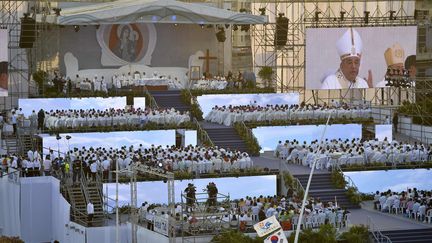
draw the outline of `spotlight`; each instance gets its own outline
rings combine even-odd
[[[396,12],[397,11],[391,10],[390,13],[389,20],[395,20],[396,18],[394,15]]]
[[[368,24],[369,23],[369,19],[370,11],[364,11],[364,18],[365,24]]]
[[[72,26],[74,27],[74,31],[77,32],[80,30],[80,27],[77,25]]]
[[[53,12],[54,11],[56,16],[60,16],[60,13],[62,9],[60,8],[53,8]]]
[[[200,26],[203,30],[204,27],[204,24],[200,24]]]
[[[66,135],[66,139],[69,140],[72,138],[70,135]]]
[[[226,38],[225,31],[223,27],[221,28],[218,29],[220,30],[216,33],[216,37],[218,41],[219,42],[225,42]]]
[[[343,21],[344,21],[344,15],[347,13],[344,11],[340,11],[340,20]]]
[[[95,26],[97,30],[98,29],[100,28],[100,27],[99,23],[98,25]]]
[[[315,22],[318,22],[319,20],[319,16],[321,13],[321,11],[317,11],[316,13],[315,11],[315,19],[314,17]]]
[[[160,163],[158,163],[158,165],[161,169],[163,166],[163,165],[160,161]]]
[[[259,15],[265,15],[266,13],[266,8],[259,8],[259,10],[261,14]]]

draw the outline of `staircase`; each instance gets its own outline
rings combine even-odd
[[[100,191],[100,189],[94,184],[87,186],[87,189],[82,189],[85,188],[81,185],[74,185],[66,186],[67,196],[68,200],[71,205],[71,213],[70,211],[72,221],[76,222],[85,226],[103,226],[104,222],[104,218],[103,203]],[[89,224],[87,210],[87,201],[91,201],[94,206],[94,213],[91,225]]]
[[[309,194],[311,197],[318,198],[324,203],[331,201],[334,202],[336,198],[338,204],[341,208],[354,209],[361,207],[358,205],[352,204],[349,200],[346,195],[346,189],[336,189],[333,185],[331,179],[331,173],[321,173],[319,174],[314,174],[312,178],[311,185],[309,190]],[[304,188],[306,188],[309,176],[309,173],[304,175],[294,175],[300,182]]]
[[[204,122],[200,122],[201,126],[207,133],[210,138],[213,142],[215,146],[221,147],[226,149],[228,148],[231,150],[238,150],[244,152],[249,152],[245,143],[234,128],[230,126],[226,126],[212,123]]]
[[[79,223],[85,226],[89,225],[88,224],[87,205],[85,197],[80,185],[71,185],[66,187],[66,189],[71,207],[71,211],[70,213],[72,222],[73,221]]]
[[[20,145],[21,153],[24,154],[29,150],[34,151],[34,148],[33,139],[32,135],[24,134],[23,135],[19,135],[19,141]]]
[[[177,90],[167,90],[165,91],[149,91],[155,100],[157,104],[160,108],[173,108],[177,110],[182,112],[189,111],[190,109],[190,105],[184,103],[181,98],[181,91]]]
[[[6,148],[8,154],[17,154],[20,152],[19,147],[18,140],[16,136],[14,135],[8,135],[10,136],[5,136],[4,135],[3,140],[5,144]]]
[[[427,243],[431,242],[432,236],[432,228],[428,228],[426,229],[417,229],[401,230],[385,231],[381,231],[382,234],[390,238],[391,242],[394,243]]]
[[[97,184],[92,183],[87,186],[87,192],[88,198],[92,203],[94,206],[93,226],[102,226],[104,221],[103,201],[102,199],[101,188],[98,187]]]

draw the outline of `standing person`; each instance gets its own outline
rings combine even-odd
[[[39,109],[41,110],[38,113],[38,119],[37,117],[38,123],[38,129],[42,130],[44,127],[44,123],[45,113],[43,109]]]
[[[17,120],[18,118],[15,112],[16,111],[12,111],[11,118],[11,123],[13,127],[13,135],[16,135],[17,131]]]
[[[94,206],[90,200],[89,203],[87,205],[88,222],[88,226],[91,227],[92,225],[92,221],[94,213]]]
[[[395,130],[395,134],[396,133],[399,131],[397,130],[398,124],[398,113],[396,112],[394,112],[393,119],[393,126]]]
[[[50,155],[46,155],[45,160],[43,162],[44,172],[44,176],[50,176],[51,174],[51,170],[52,162],[50,158]]]

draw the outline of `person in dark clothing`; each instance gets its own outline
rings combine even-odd
[[[44,126],[44,123],[45,113],[43,109],[39,109],[41,110],[38,113],[38,129],[41,129],[42,130]]]
[[[394,112],[393,118],[392,123],[393,121],[393,126],[395,130],[396,134],[398,131],[397,129],[398,125],[398,113],[396,112]]]
[[[258,214],[258,220],[261,221],[265,220],[266,219],[266,215],[263,209],[264,208],[261,208]]]

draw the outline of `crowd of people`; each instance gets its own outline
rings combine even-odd
[[[230,201],[230,206],[226,208],[222,207],[221,202],[217,202],[218,208],[214,213],[222,216],[218,217],[212,217],[212,226],[216,227],[236,229],[244,232],[253,231],[252,226],[258,222],[275,215],[284,230],[291,230],[295,228],[298,223],[302,200],[296,196],[262,196],[257,197],[248,197]],[[323,224],[331,224],[336,227],[345,227],[349,220],[349,216],[350,212],[341,208],[334,202],[323,202],[318,198],[310,198],[306,203],[305,211],[302,228],[316,228]],[[171,218],[175,220],[176,224],[176,230],[197,231],[204,231],[208,230],[206,225],[208,218],[201,216],[197,216],[194,212],[200,206],[192,200],[185,205],[177,204],[175,210],[175,215]],[[169,219],[170,215],[166,205],[151,205],[147,203],[143,203],[139,213],[142,220],[152,226],[154,217],[162,215]],[[189,185],[187,189],[192,186],[194,185]]]
[[[334,139],[332,140],[326,139],[319,144],[318,140],[315,140],[310,143],[304,142],[302,143],[294,139],[293,141],[286,140],[285,143],[279,142],[274,152],[275,156],[288,161],[292,163],[296,163],[311,167],[314,161],[317,160],[316,169],[327,169],[336,164],[343,165],[365,165],[376,162],[396,165],[400,163],[423,162],[430,161],[432,154],[432,147],[416,142],[414,144],[402,143],[395,140],[389,142],[386,137],[382,142],[377,139],[364,141],[358,138],[350,140]]]
[[[363,118],[368,119],[371,115],[371,109],[361,106],[351,107],[345,104],[338,106],[323,104],[325,105],[310,105],[312,104],[291,105],[284,104],[278,105],[268,105],[264,106],[258,105],[256,101],[248,105],[239,105],[235,106],[231,105],[227,106],[214,106],[205,119],[208,121],[229,126],[236,122],[256,122],[280,120],[311,120],[326,119],[330,113],[333,119],[340,118],[346,118],[350,119]]]
[[[98,77],[96,74],[93,78],[83,78],[77,75],[73,78],[67,77],[55,73],[51,83],[52,85],[58,92],[69,93],[73,91],[84,91],[103,92],[108,93],[109,90],[120,90],[124,88],[130,88],[144,86],[166,85],[170,88],[179,89],[183,87],[183,86],[177,77],[172,78],[171,76],[161,75],[156,72],[149,75],[144,72],[141,73],[137,71],[132,73],[131,72],[120,74],[116,74],[109,78],[102,76]]]
[[[377,191],[374,196],[374,208],[383,212],[398,214],[402,214],[409,218],[413,218],[414,219],[423,222],[432,223],[432,191],[420,190],[415,189],[417,188],[407,188],[407,191],[397,192],[393,192],[390,190],[383,192]]]
[[[48,129],[70,128],[74,129],[82,127],[112,127],[129,125],[132,126],[137,126],[144,125],[149,122],[160,124],[173,124],[178,125],[190,121],[190,117],[189,112],[183,112],[177,111],[173,108],[169,109],[130,108],[120,109],[109,108],[104,110],[89,109],[87,110],[81,109],[77,110],[73,109],[65,110],[57,110],[45,111],[43,116],[44,120],[43,125]],[[35,121],[40,116],[34,111],[29,117],[30,121]]]
[[[193,89],[210,90],[222,90],[226,88],[228,84],[228,81],[222,76],[216,76],[212,79],[205,79],[205,77],[201,78],[203,79],[198,80],[193,83],[191,88]]]
[[[7,172],[9,167],[21,171],[23,176],[28,176],[53,175],[63,177],[72,177],[72,182],[79,182],[83,175],[88,179],[95,180],[98,175],[102,175],[104,179],[109,179],[110,171],[115,170],[117,162],[120,170],[127,169],[134,163],[141,163],[153,167],[161,168],[168,171],[182,171],[199,174],[206,173],[218,173],[229,172],[236,169],[249,169],[253,167],[253,162],[246,152],[234,151],[217,147],[209,148],[198,146],[190,146],[178,148],[174,146],[157,146],[153,145],[147,149],[141,145],[135,147],[133,145],[117,148],[89,147],[75,148],[64,154],[51,150],[43,156],[37,151],[28,151],[27,156],[9,155],[4,155],[2,159],[2,171]]]

